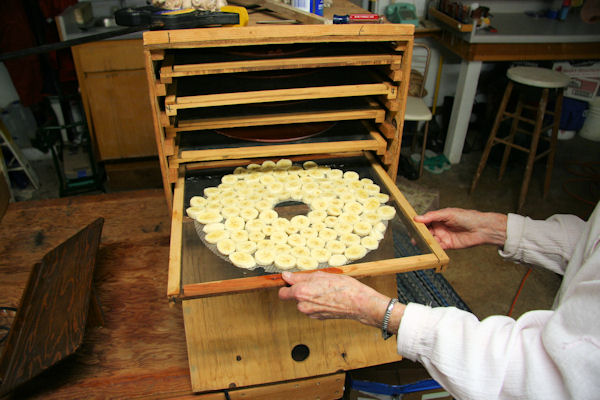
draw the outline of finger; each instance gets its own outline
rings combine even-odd
[[[279,290],[278,295],[281,300],[290,300],[295,298],[291,287],[281,287]]]
[[[447,219],[448,215],[446,208],[441,210],[437,210],[428,212],[422,215],[418,215],[413,218],[417,222],[421,222],[427,224],[428,224],[435,221],[444,221]]]

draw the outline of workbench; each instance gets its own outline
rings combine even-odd
[[[589,25],[581,21],[578,14],[570,14],[566,21],[550,20],[543,18],[533,18],[521,13],[508,13],[493,15],[492,24],[497,32],[480,31],[474,32],[461,32],[456,25],[452,26],[438,20],[442,30],[434,35],[437,41],[462,59],[444,151],[445,155],[452,164],[460,161],[483,62],[562,60],[583,60],[600,58],[600,24]]]

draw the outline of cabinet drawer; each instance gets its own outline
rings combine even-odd
[[[74,55],[78,60],[77,64],[83,73],[96,72],[103,72],[123,70],[145,69],[145,62],[143,50],[143,44],[141,39],[128,39],[126,40],[109,40],[89,43],[72,47]]]
[[[187,299],[283,286],[284,283],[279,273],[266,272],[261,267],[251,270],[237,268],[226,259],[207,247],[197,234],[194,221],[185,214],[192,196],[202,196],[205,188],[219,185],[223,175],[232,173],[235,165],[245,165],[239,160],[220,167],[195,169],[191,166],[180,167],[180,177],[175,184],[171,241],[171,253],[169,271],[168,296],[181,299]],[[363,178],[368,178],[381,187],[381,192],[390,196],[389,204],[396,209],[396,216],[390,221],[377,249],[369,252],[365,257],[355,262],[338,267],[325,268],[328,272],[341,273],[356,277],[376,276],[429,268],[441,269],[447,264],[448,258],[423,224],[415,224],[412,219],[415,212],[372,154],[367,152],[362,156],[342,158],[319,158],[319,156],[310,156],[290,158],[298,163],[314,158],[318,164],[349,171],[355,171]],[[282,215],[289,214],[293,205],[276,205],[275,210]],[[262,160],[251,160],[258,163]]]

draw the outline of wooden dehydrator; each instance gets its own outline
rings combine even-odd
[[[184,214],[192,196],[202,194],[204,187],[216,185],[237,166],[287,158],[299,163],[308,160],[358,172],[381,186],[397,209],[397,216],[391,221],[379,248],[356,263],[327,270],[354,276],[388,296],[396,296],[396,273],[427,268],[442,269],[449,260],[423,225],[413,223],[414,211],[394,183],[398,164],[413,42],[414,26],[387,24],[361,25],[328,25],[255,26],[145,32],[144,45],[157,143],[166,198],[172,213],[171,249],[167,297],[182,305],[188,349],[192,390],[221,398],[252,398],[274,393],[291,398],[340,398],[343,390],[344,371],[399,360],[394,340],[384,341],[379,331],[352,321],[337,320],[317,321],[300,314],[293,302],[281,302],[276,290],[284,284],[279,275],[236,268],[207,249],[197,236],[192,220]]]

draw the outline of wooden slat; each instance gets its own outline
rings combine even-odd
[[[412,41],[414,33],[414,25],[400,24],[349,24],[345,25],[315,25],[261,26],[233,27],[223,29],[194,29],[163,31],[148,31],[143,34],[144,45],[151,49],[160,48],[195,48],[224,46],[241,45],[297,43],[334,42],[393,42]]]
[[[371,54],[369,55],[353,55],[322,57],[291,58],[287,59],[250,60],[230,62],[176,65],[169,69],[161,70],[161,82],[168,83],[163,79],[179,77],[227,73],[252,72],[250,71],[278,70],[343,66],[389,65],[390,64],[399,65],[402,58],[402,55],[388,54]]]
[[[173,128],[173,132],[196,130],[218,129],[240,127],[284,124],[297,123],[335,121],[369,119],[377,121],[385,116],[385,110],[381,109],[366,108],[364,109],[340,110],[317,112],[301,112],[273,114],[268,114],[252,116],[233,116],[226,118],[210,118],[180,121],[177,128]]]
[[[176,182],[173,197],[173,206],[172,213],[170,249],[169,260],[169,267],[167,291],[167,296],[171,298],[180,296],[181,287],[181,261],[183,212],[184,214],[183,205],[184,190],[185,182],[183,168],[179,178]]]
[[[160,68],[159,73],[160,82],[164,84],[168,84],[172,83],[172,79],[174,66],[174,55],[169,53],[164,59],[162,63]]]
[[[399,208],[409,222],[420,234],[439,261],[438,262],[439,268],[442,269],[446,267],[449,261],[449,258],[445,252],[431,234],[424,224],[415,222],[413,217],[418,215],[387,173],[380,167],[374,157],[370,154],[366,153],[367,157],[371,160],[374,169],[377,173],[390,192],[390,194],[395,200],[399,206]]]
[[[165,106],[167,115],[176,115],[178,109],[243,104],[296,100],[346,97],[376,95],[384,95],[387,99],[395,98],[397,93],[397,88],[393,85],[386,82],[381,83],[314,87],[255,91],[251,92],[225,93],[217,94],[177,97],[169,93],[165,100]]]
[[[345,152],[369,150],[376,151],[380,149],[380,142],[377,140],[359,140],[353,141],[328,142],[325,147],[323,143],[283,144],[268,146],[247,147],[239,148],[232,148],[225,151],[221,149],[197,150],[181,150],[178,158],[173,160],[178,163],[200,161],[233,159],[250,157],[250,158],[282,156],[282,154],[289,155],[311,154]]]
[[[427,268],[441,268],[440,259],[434,254],[427,254],[408,257],[398,258],[346,265],[341,267],[319,269],[324,272],[342,274],[360,278],[372,276],[387,275],[419,270]],[[281,273],[269,275],[243,278],[190,284],[183,285],[182,299],[191,299],[225,294],[240,293],[261,289],[285,286],[286,284],[281,277]],[[315,271],[304,271],[303,273],[310,273]]]
[[[306,379],[297,380],[271,385],[263,385],[246,389],[232,390],[228,391],[230,400],[245,400],[249,399],[256,400],[271,400],[277,397],[281,399],[308,400],[320,399],[321,400],[333,400],[342,398],[344,391],[345,373],[336,373],[338,374],[329,375]]]

